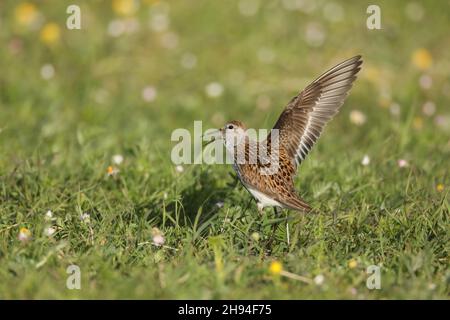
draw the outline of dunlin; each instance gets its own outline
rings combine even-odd
[[[264,207],[285,208],[305,212],[311,211],[311,206],[299,197],[294,187],[294,179],[298,168],[320,136],[325,124],[338,112],[350,90],[362,63],[361,56],[355,56],[333,67],[321,75],[296,96],[292,98],[285,108],[264,142],[257,142],[249,137],[245,125],[240,121],[229,121],[220,131],[219,137],[223,140],[228,151],[232,153],[234,161],[233,166],[240,181],[251,194],[257,202],[258,209],[261,213]],[[261,151],[265,145],[265,152]],[[259,157],[264,153],[265,157]]]

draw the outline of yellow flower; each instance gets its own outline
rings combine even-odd
[[[384,108],[388,108],[391,104],[391,99],[387,97],[380,97],[379,99],[379,103],[380,107]]]
[[[351,259],[348,263],[348,267],[351,269],[353,269],[357,267],[358,263],[355,259]]]
[[[422,118],[417,116],[413,120],[413,127],[418,130],[422,129],[423,125],[423,120]]]
[[[112,5],[113,11],[120,15],[127,16],[134,14],[137,10],[138,5],[136,1],[134,0],[113,0]]]
[[[437,183],[436,189],[438,192],[442,192],[444,189],[444,185],[440,183],[438,185]]]
[[[424,48],[421,48],[414,51],[412,57],[412,63],[419,69],[423,71],[426,70],[432,66],[433,60],[431,54],[428,50]]]
[[[27,242],[31,237],[31,231],[28,229],[24,227],[22,227],[19,232],[18,239],[22,242]]]
[[[118,174],[119,173],[119,169],[116,168],[112,166],[108,166],[107,171],[107,175],[110,176],[114,176]]]
[[[31,232],[26,227],[22,227],[20,230],[20,233],[27,234],[27,235],[31,235]]]
[[[282,272],[283,268],[281,263],[278,261],[272,261],[269,268],[270,273],[272,273],[274,275],[278,275]]]
[[[40,38],[42,42],[48,45],[52,45],[59,41],[60,37],[60,30],[59,26],[55,23],[47,23],[42,29],[40,33]]]
[[[260,234],[257,232],[253,232],[251,236],[254,241],[259,241],[260,239]]]
[[[15,10],[15,18],[17,22],[21,25],[28,26],[35,22],[38,17],[38,12],[34,4],[26,2],[24,2],[17,6]]]

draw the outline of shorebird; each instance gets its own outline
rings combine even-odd
[[[233,166],[240,181],[251,194],[257,202],[258,211],[262,212],[265,207],[274,207],[276,213],[279,208],[307,212],[311,210],[311,206],[298,196],[294,186],[294,180],[298,168],[320,136],[323,129],[329,120],[338,112],[350,90],[362,63],[362,57],[358,55],[342,62],[325,72],[310,84],[296,96],[291,99],[279,117],[276,123],[264,142],[256,143],[247,134],[245,125],[240,121],[235,120],[229,122],[219,130],[218,138],[222,139],[227,150],[232,153],[234,162]],[[257,157],[255,162],[254,155],[262,153],[261,146],[266,146],[266,162]],[[267,172],[268,167],[272,166],[277,161],[274,172]],[[278,143],[274,145],[275,137]]]

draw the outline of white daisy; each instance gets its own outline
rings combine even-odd
[[[362,158],[361,164],[364,166],[368,166],[370,163],[370,157],[368,155],[364,155],[363,160]]]
[[[83,213],[82,215],[81,213],[80,220],[85,223],[90,223],[90,215],[87,213]]]
[[[224,206],[224,202],[220,201],[216,203],[216,205],[218,208],[222,208]]]
[[[426,101],[422,107],[422,111],[425,115],[430,116],[434,115],[434,114],[436,110],[436,105],[431,101]]]
[[[354,124],[359,126],[364,124],[366,121],[366,115],[362,112],[358,110],[352,110],[350,113],[350,121]]]
[[[151,86],[147,86],[143,88],[142,92],[142,96],[143,100],[147,102],[151,102],[155,100],[157,96],[157,91],[155,87]]]
[[[260,4],[259,0],[240,0],[238,4],[239,11],[241,15],[246,16],[251,16],[255,15],[258,11],[259,10]]]
[[[207,95],[212,98],[216,98],[222,95],[222,94],[224,90],[223,86],[220,83],[216,82],[212,82],[207,85],[206,84],[205,90]]]
[[[325,277],[321,274],[317,275],[316,278],[315,276],[313,280],[316,285],[320,286],[324,283]]]
[[[48,227],[44,229],[44,234],[49,237],[50,237],[56,232],[56,228],[52,227]]]
[[[49,221],[53,220],[53,214],[51,210],[48,210],[45,215],[44,219],[46,220],[44,221]]]
[[[123,162],[124,158],[121,154],[117,154],[112,156],[112,160],[116,165],[120,165]]]
[[[49,80],[54,77],[55,71],[55,70],[52,64],[46,64],[42,66],[40,70],[41,77],[46,80]]]
[[[433,81],[432,80],[431,76],[427,75],[428,74],[423,74],[419,79],[419,83],[421,88],[424,89],[430,89],[432,86]]]
[[[197,58],[194,54],[190,53],[186,53],[182,55],[181,60],[180,62],[182,67],[186,69],[192,69],[196,66],[197,62]]]

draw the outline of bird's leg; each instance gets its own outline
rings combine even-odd
[[[278,224],[279,223],[274,222],[272,225],[272,231],[268,241],[267,246],[269,246],[270,247],[274,239],[275,234]],[[274,209],[275,217],[279,215],[280,211],[281,210],[277,207],[273,207]]]
[[[261,219],[262,217],[264,209],[261,203],[257,201],[257,208],[260,218],[259,220],[258,218],[256,223],[257,225],[257,232],[261,235],[263,235],[263,219]]]
[[[242,213],[244,215],[241,217],[245,218],[246,217],[246,213],[250,205],[253,200],[252,198],[251,198],[245,207],[245,208]]]
[[[288,248],[290,245],[290,239],[289,224],[288,215],[286,212],[286,233]]]
[[[274,209],[275,217],[279,216],[281,212],[281,209],[278,207],[274,207]],[[273,225],[272,234],[274,234],[278,225],[279,224],[274,223]]]

